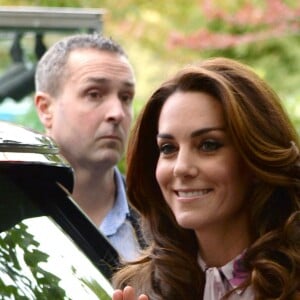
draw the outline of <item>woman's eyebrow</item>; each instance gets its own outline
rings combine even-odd
[[[159,133],[157,134],[157,138],[172,139],[174,138],[173,135],[169,134]]]
[[[206,127],[208,128],[203,128],[193,131],[190,136],[192,137],[196,137],[207,133],[213,131],[225,131],[225,128],[223,127]],[[165,133],[158,133],[157,136],[157,138],[173,139],[174,138],[173,135]]]
[[[225,128],[223,127],[205,127],[207,128],[202,128],[194,131],[191,133],[191,137],[194,137],[202,135],[212,131],[225,131]]]

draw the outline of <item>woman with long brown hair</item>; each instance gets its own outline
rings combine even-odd
[[[115,292],[113,300],[166,300],[265,299],[299,299],[300,286],[300,175],[299,136],[281,105],[277,96],[267,84],[248,67],[236,61],[224,58],[214,58],[185,67],[171,79],[163,83],[152,95],[140,114],[132,132],[128,150],[127,188],[130,201],[141,215],[149,245],[140,259],[123,267],[114,277]]]

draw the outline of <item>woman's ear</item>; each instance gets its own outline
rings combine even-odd
[[[49,94],[42,92],[36,92],[34,99],[34,102],[36,107],[37,113],[42,124],[44,125],[46,132],[50,131],[52,127],[53,118],[54,100]]]

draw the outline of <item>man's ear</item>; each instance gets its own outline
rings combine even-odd
[[[41,122],[44,126],[47,132],[51,129],[53,120],[54,99],[48,94],[43,92],[36,92],[34,99],[35,104],[37,112],[38,115]]]

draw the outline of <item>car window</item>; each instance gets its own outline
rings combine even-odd
[[[80,243],[73,238],[76,234],[82,239],[79,232],[74,229],[72,223],[62,210],[59,219],[56,212],[60,210],[59,205],[55,204],[59,201],[73,204],[70,199],[64,199],[68,195],[57,184],[48,182],[50,185],[46,184],[46,190],[36,186],[45,183],[41,178],[36,178],[27,172],[27,179],[23,176],[11,176],[0,168],[0,281],[1,299],[105,299],[111,299],[112,288],[108,280],[102,273],[100,268],[96,266],[94,261],[87,255],[84,247],[79,247]],[[73,228],[73,234],[70,234],[68,228]],[[45,208],[54,206],[51,210]],[[29,186],[26,182],[32,182]]]

